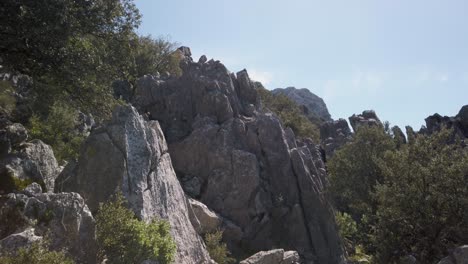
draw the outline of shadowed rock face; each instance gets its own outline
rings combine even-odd
[[[454,133],[462,137],[468,138],[468,104],[462,107],[457,115],[453,117],[443,116],[437,113],[426,118],[425,120],[426,124],[426,128],[424,128],[419,131],[420,133],[431,134],[435,132],[440,130],[443,126],[445,127],[454,129]]]
[[[323,99],[314,94],[307,88],[298,89],[294,87],[288,87],[286,88],[277,88],[272,91],[273,94],[282,94],[286,96],[297,104],[302,108],[305,115],[311,119],[310,114],[314,115],[320,118],[325,121],[332,121],[331,116]]]
[[[317,147],[311,142],[297,142],[291,129],[284,129],[276,115],[262,112],[256,91],[245,70],[233,75],[218,61],[202,59],[196,63],[188,55],[181,62],[183,73],[181,77],[164,79],[146,76],[139,80],[135,92],[134,103],[141,112],[159,121],[169,143],[169,150],[175,170],[183,183],[190,182],[185,188],[192,195],[231,223],[224,237],[236,257],[244,258],[258,251],[281,247],[298,251],[304,259],[318,263],[340,263],[343,254],[336,228],[332,209],[325,196],[326,176],[324,165]],[[193,182],[197,182],[200,186],[194,193]]]
[[[77,263],[83,263],[92,264],[96,263],[97,248],[95,238],[95,224],[94,219],[91,214],[82,197],[76,193],[42,193],[41,187],[38,184],[34,183],[24,190],[23,193],[11,193],[0,197],[0,217],[1,221],[0,228],[0,250],[12,251],[16,251],[19,247],[27,245],[44,237],[48,238],[52,250],[58,250],[67,249],[67,253],[70,254]]]
[[[145,121],[132,106],[121,106],[114,111],[112,119],[109,123],[92,131],[90,135],[84,144],[77,164],[70,164],[59,177],[56,182],[56,191],[74,191],[80,193],[94,213],[98,208],[98,204],[105,201],[118,190],[120,189],[129,202],[129,206],[139,218],[148,221],[155,218],[160,218],[168,220],[171,226],[171,233],[177,245],[176,263],[196,264],[201,263],[209,263],[210,259],[202,241],[190,223],[187,206],[187,200],[173,169],[164,136],[157,121]]]

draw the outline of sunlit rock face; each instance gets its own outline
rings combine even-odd
[[[181,64],[182,76],[155,77],[147,75],[138,81],[133,102],[139,111],[153,120],[159,121],[167,139],[174,168],[187,193],[202,202],[229,223],[230,228],[225,231],[224,239],[236,257],[242,259],[262,250],[281,248],[298,251],[303,259],[317,263],[340,263],[344,257],[336,227],[332,208],[325,194],[327,182],[324,164],[319,149],[310,140],[298,141],[290,129],[285,129],[276,116],[263,110],[254,86],[245,70],[232,74],[218,61],[202,59],[194,62],[187,47],[179,50],[183,58]]]
[[[67,166],[56,181],[56,191],[72,191],[80,193],[88,204],[92,212],[97,212],[99,203],[107,201],[111,195],[120,190],[128,201],[128,205],[141,220],[148,221],[155,218],[168,220],[171,227],[171,233],[177,245],[177,251],[175,263],[191,264],[210,263],[210,259],[203,243],[190,222],[186,196],[174,172],[164,136],[157,121],[146,121],[132,106],[121,106],[115,110],[111,121],[93,130],[82,148],[78,162]]]

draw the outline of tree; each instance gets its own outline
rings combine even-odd
[[[351,142],[347,144],[337,151],[331,160],[327,164],[330,180],[330,186],[329,190],[335,202],[335,206],[341,211],[350,213],[353,218],[359,222],[364,215],[375,212],[377,204],[372,195],[375,190],[375,186],[384,179],[379,164],[380,160],[384,157],[384,153],[395,148],[394,142],[390,136],[380,127],[374,126],[360,126],[356,132]]]
[[[140,77],[147,74],[155,75],[157,72],[161,73],[168,72],[174,75],[181,75],[181,70],[179,66],[181,58],[180,54],[174,51],[176,43],[173,43],[163,38],[159,38],[155,39],[150,36],[144,36],[139,38],[138,36],[135,51],[136,76]]]
[[[399,150],[394,150],[386,153],[380,166],[384,180],[377,186],[375,196],[379,205],[376,213],[377,219],[372,242],[376,245],[378,258],[381,263],[397,263],[401,257],[410,254],[415,255],[420,263],[430,263],[447,255],[449,249],[468,242],[468,149],[459,141],[454,144],[447,144],[453,140],[452,132],[444,128],[442,131],[431,136],[417,136],[413,143],[405,146]]]
[[[316,142],[319,142],[319,128],[320,124],[315,124],[310,121],[302,112],[298,105],[290,99],[284,95],[275,95],[273,94],[262,86],[261,83],[256,83],[258,93],[259,93],[263,106],[267,108],[278,116],[281,120],[284,126],[289,127],[294,131],[295,135],[302,138],[307,137],[312,139]]]
[[[111,82],[118,78],[129,78],[130,70],[135,65],[132,59],[130,41],[136,37],[134,30],[140,24],[140,15],[132,0],[102,0],[92,1],[80,0],[76,1],[66,0],[29,0],[23,1],[5,0],[0,7],[0,54],[1,63],[7,71],[29,75],[34,81],[34,88],[37,98],[36,108],[58,101],[70,103],[85,112],[92,112],[97,117],[108,115],[113,107],[114,103],[110,89]]]
[[[227,264],[234,263],[236,260],[228,256],[231,254],[227,248],[226,244],[221,242],[223,233],[221,230],[214,231],[216,232],[206,234],[205,237],[205,241],[210,257],[219,264]]]
[[[156,260],[162,264],[173,263],[176,250],[175,243],[169,232],[170,228],[168,221],[157,220],[153,220],[148,223],[138,220],[135,216],[133,212],[125,207],[124,198],[120,192],[114,198],[100,206],[96,219],[96,232],[98,244],[103,253],[111,263],[121,264],[132,263],[140,263],[145,260]]]

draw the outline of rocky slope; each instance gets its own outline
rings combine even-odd
[[[305,88],[300,89],[293,87],[288,87],[286,88],[279,88],[272,90],[272,93],[276,95],[284,95],[300,106],[303,112],[312,122],[316,121],[317,117],[324,121],[332,121],[331,116],[323,99],[316,95],[312,93],[309,89]]]
[[[112,119],[109,123],[93,130],[83,146],[78,163],[68,165],[56,181],[56,191],[78,192],[84,197],[92,212],[96,211],[100,202],[105,202],[117,191],[121,191],[128,201],[130,207],[141,220],[148,221],[155,218],[168,220],[171,226],[171,233],[177,245],[176,263],[187,264],[209,263],[210,259],[202,241],[195,231],[190,221],[187,200],[173,169],[164,136],[157,121],[147,121],[130,106],[121,106],[114,111]]]
[[[159,121],[167,139],[174,168],[187,193],[201,201],[230,224],[224,237],[236,257],[245,257],[258,251],[279,248],[298,251],[308,263],[340,263],[343,259],[343,252],[334,220],[333,210],[325,196],[326,177],[325,168],[317,146],[308,141],[298,141],[290,129],[285,129],[277,117],[261,110],[258,96],[246,71],[231,74],[219,61],[207,60],[203,55],[198,62],[193,62],[189,48],[182,48],[183,59],[181,65],[183,72],[181,77],[160,77],[146,76],[139,80],[133,101],[134,105],[151,119]]]

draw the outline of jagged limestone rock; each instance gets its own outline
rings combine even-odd
[[[190,222],[187,200],[173,169],[164,136],[157,121],[146,121],[132,106],[120,106],[115,110],[111,121],[99,128],[93,130],[84,144],[77,164],[71,164],[64,171],[57,180],[57,191],[75,191],[81,194],[87,202],[93,212],[97,211],[99,203],[107,201],[111,195],[120,190],[128,201],[128,205],[141,220],[148,221],[155,218],[168,220],[171,226],[171,233],[177,245],[176,263],[189,264],[208,263],[210,259],[203,243]]]
[[[251,252],[274,248],[295,249],[306,259],[318,263],[340,263],[343,258],[343,252],[336,228],[332,209],[325,195],[326,175],[320,152],[312,142],[298,142],[292,131],[285,129],[276,115],[262,112],[256,90],[245,70],[235,74],[229,72],[220,62],[211,60],[203,63],[196,63],[187,55],[181,62],[182,76],[165,79],[149,76],[142,77],[137,83],[133,102],[140,112],[155,120],[159,121],[169,143],[169,150],[175,170],[181,180],[196,177],[201,185],[200,191],[195,197],[236,227],[225,231],[223,238],[235,256],[244,256]]]
[[[51,250],[57,250],[66,249],[67,253],[78,263],[87,263],[92,264],[96,263],[97,248],[95,238],[95,221],[83,199],[78,193],[44,193],[40,192],[38,186],[29,186],[23,194],[17,193],[0,196],[0,233],[2,241],[2,247],[7,247],[9,251],[14,251],[21,247],[38,240],[42,237],[47,237]]]

